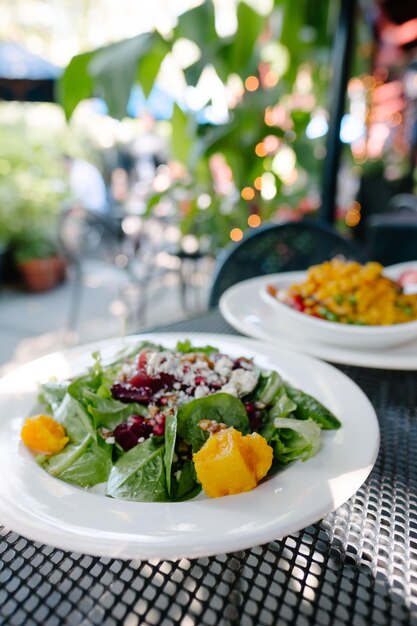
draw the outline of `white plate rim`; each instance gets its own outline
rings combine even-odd
[[[237,283],[225,291],[220,298],[219,305],[220,312],[226,321],[237,331],[252,338],[267,342],[271,342],[283,347],[334,363],[378,369],[399,370],[417,370],[417,339],[410,344],[400,345],[393,348],[375,351],[337,347],[323,343],[315,343],[307,338],[303,338],[303,344],[298,344],[286,334],[280,334],[276,327],[271,331],[267,331],[258,324],[251,323],[251,314],[267,322],[273,311],[260,299],[259,290],[266,284],[284,276],[297,281],[304,279],[305,272],[288,272],[260,276]],[[407,354],[406,350],[410,345],[415,346],[415,352]],[[239,297],[239,306],[236,306],[234,300]]]
[[[175,504],[174,507],[183,507],[183,512],[174,511],[171,504],[159,503],[116,503],[115,516],[128,513],[136,520],[161,507],[160,511],[169,519],[194,519],[189,517],[190,504],[194,509],[193,517],[210,519],[210,515],[216,514],[216,532],[193,541],[194,529],[163,533],[158,536],[151,533],[133,536],[131,532],[109,532],[105,527],[98,538],[94,527],[74,527],[68,519],[62,519],[61,514],[44,513],[42,507],[47,507],[43,498],[30,496],[28,501],[41,507],[35,513],[13,493],[30,471],[37,487],[47,485],[48,490],[52,489],[54,505],[63,503],[59,499],[70,495],[71,499],[63,501],[68,509],[76,498],[81,509],[76,511],[77,515],[83,514],[83,507],[91,506],[92,498],[100,498],[100,502],[109,500],[78,489],[51,477],[38,467],[28,451],[18,442],[22,416],[5,414],[5,406],[10,407],[14,387],[21,374],[38,372],[59,357],[67,363],[83,363],[93,350],[110,348],[142,339],[172,343],[187,336],[195,343],[203,341],[234,351],[253,352],[256,360],[274,360],[278,358],[276,349],[254,340],[227,335],[184,333],[153,333],[95,343],[41,358],[9,374],[0,381],[0,465],[3,477],[7,466],[11,479],[0,483],[0,519],[6,526],[30,539],[51,545],[61,549],[114,558],[168,559],[193,558],[237,551],[267,542],[297,531],[317,521],[351,497],[366,479],[375,463],[379,448],[379,429],[377,417],[366,395],[346,375],[329,365],[307,356],[280,350],[279,355],[285,364],[284,371],[297,378],[300,367],[306,367],[318,381],[327,376],[333,384],[320,392],[340,403],[340,411],[344,411],[343,404],[335,395],[335,388],[349,394],[352,416],[342,418],[344,425],[340,430],[324,434],[327,438],[321,451],[305,465],[299,461],[250,493],[219,499],[204,499]],[[302,481],[307,481],[306,493],[296,493],[297,498],[308,504],[306,513],[298,507],[295,512],[275,513],[275,505],[280,503],[279,495],[282,490],[288,498],[288,490],[294,482],[299,486],[300,476]],[[322,493],[312,478],[315,474],[320,480],[329,473],[329,459],[339,458],[341,449],[346,449],[349,458],[343,460],[343,468],[349,467],[347,475],[329,477],[327,492],[317,499],[317,492]],[[350,457],[344,439],[352,438],[353,427],[359,428],[361,423],[368,427],[367,444],[358,456]],[[256,517],[256,524],[251,520],[259,504],[264,515],[274,513],[275,519]],[[302,467],[308,468],[309,472],[300,472]],[[103,519],[94,522],[106,525]],[[241,525],[245,517],[247,528]],[[228,522],[236,525],[231,528],[227,527]],[[357,421],[360,412],[361,422]]]

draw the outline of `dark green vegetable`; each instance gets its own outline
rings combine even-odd
[[[67,393],[58,408],[54,414],[55,419],[63,425],[71,443],[81,443],[88,434],[95,440],[97,440],[97,434],[94,426],[92,417],[88,413],[84,406]]]
[[[274,424],[274,419],[280,417],[286,418],[289,415],[298,407],[296,405],[288,396],[283,384],[274,398],[274,404],[268,409],[263,412],[263,421],[262,426],[259,432],[267,441],[269,443],[270,438],[274,436],[276,432],[276,428]]]
[[[273,404],[269,410],[269,414],[271,418],[282,417],[287,417],[288,415],[296,410],[297,406],[294,401],[290,399],[286,391],[286,388],[282,385],[273,400]]]
[[[85,398],[88,403],[87,407],[89,414],[93,417],[96,428],[103,427],[112,430],[119,424],[126,421],[129,416],[134,415],[148,416],[148,411],[145,406],[135,403],[126,404],[113,399],[102,398],[92,392],[86,391]]]
[[[242,402],[238,399],[226,393],[217,393],[217,394],[199,399],[194,400],[182,406],[178,412],[177,419],[178,424],[177,427],[178,435],[192,446],[193,452],[197,452],[205,442],[209,436],[207,432],[202,430],[198,425],[201,420],[212,420],[226,424],[228,426],[233,426],[245,435],[250,432],[249,422],[246,410]]]
[[[191,499],[200,493],[202,489],[200,484],[197,481],[194,464],[190,459],[184,464],[180,474],[175,496],[175,501],[183,501]]]
[[[182,341],[178,341],[175,350],[182,353],[192,353],[199,352],[208,355],[218,352],[218,349],[209,345],[203,346],[193,346],[189,339]]]
[[[331,430],[340,428],[341,424],[334,414],[330,411],[316,399],[300,390],[292,387],[286,384],[285,386],[287,395],[297,406],[294,412],[294,417],[301,420],[311,419],[321,426],[325,430]]]
[[[112,465],[112,445],[106,444],[100,436],[96,442],[89,433],[80,444],[68,444],[62,452],[54,455],[44,462],[43,466],[46,471],[52,475],[58,477],[62,480],[83,487],[90,487],[100,483],[106,482],[110,473]]]
[[[41,403],[47,405],[48,409],[50,409],[53,414],[56,411],[63,400],[67,391],[69,385],[69,381],[59,382],[54,382],[50,381],[50,382],[43,384],[40,391],[39,400]]]
[[[169,500],[164,462],[165,446],[160,442],[152,438],[136,446],[121,456],[112,468],[107,484],[106,495],[123,500],[150,502],[160,502]]]
[[[271,404],[278,391],[281,387],[283,383],[280,375],[277,372],[273,371],[266,376],[263,373],[260,377],[259,384],[256,390],[255,396],[254,398],[257,402],[266,406]]]
[[[312,420],[300,420],[289,418],[275,418],[274,423],[275,431],[270,439],[270,444],[273,448],[275,457],[282,466],[298,459],[304,461],[315,455],[319,448],[320,444],[320,426]]]
[[[175,446],[177,430],[177,418],[176,414],[169,414],[166,416],[165,427],[165,452],[164,461],[165,465],[166,475],[167,490],[169,495],[171,495],[171,475],[173,459],[175,450]]]

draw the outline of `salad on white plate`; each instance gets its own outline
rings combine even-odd
[[[40,396],[43,412],[26,418],[21,434],[24,443],[33,453],[39,465],[51,476],[76,486],[89,489],[105,484],[105,495],[115,499],[146,502],[176,502],[192,499],[203,490],[210,498],[231,495],[251,490],[263,479],[274,474],[293,461],[307,461],[320,449],[321,431],[337,429],[341,426],[339,419],[316,399],[285,381],[278,372],[260,369],[251,358],[229,356],[211,345],[195,346],[187,338],[172,348],[145,341],[124,350],[108,364],[97,351],[93,355],[93,364],[84,374],[65,380],[51,380],[41,385]]]

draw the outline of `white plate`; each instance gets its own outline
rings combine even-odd
[[[305,353],[331,362],[372,368],[410,370],[417,370],[417,340],[390,348],[376,350],[345,347],[316,342],[309,338],[303,337],[288,333],[284,326],[281,330],[277,325],[273,309],[261,299],[260,293],[268,283],[272,283],[280,278],[290,276],[296,282],[303,279],[305,272],[273,274],[259,277],[238,283],[227,290],[221,297],[219,304],[222,315],[231,326],[243,334],[289,349]]]
[[[343,426],[337,431],[323,432],[323,445],[318,454],[305,463],[296,462],[249,493],[209,500],[203,493],[193,501],[177,503],[141,503],[113,500],[72,486],[50,476],[38,466],[30,453],[19,440],[23,419],[31,413],[36,403],[36,383],[55,375],[59,378],[78,373],[91,363],[91,352],[100,348],[105,356],[111,356],[126,342],[137,341],[140,337],[114,340],[48,356],[33,362],[8,375],[0,383],[0,522],[29,538],[67,550],[115,558],[168,559],[205,556],[243,549],[285,536],[315,522],[351,497],[368,476],[376,459],[379,446],[379,429],[375,413],[367,397],[349,378],[331,366],[307,357],[264,345],[249,339],[218,335],[168,333],[141,337],[169,346],[186,337],[197,344],[209,343],[234,356],[253,356],[259,366],[280,371],[289,381],[314,395],[329,407],[341,420]]]
[[[409,261],[388,266],[384,269],[384,273],[392,279],[397,280],[405,271],[412,270],[417,270],[417,260],[413,261]]]

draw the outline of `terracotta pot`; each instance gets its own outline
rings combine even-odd
[[[64,258],[60,256],[56,255],[58,256],[53,257],[55,268],[56,277],[58,282],[62,282],[65,281],[66,277],[67,268],[67,264]]]
[[[57,284],[57,276],[55,259],[52,257],[47,259],[35,259],[28,261],[19,263],[19,269],[23,277],[26,287],[33,292],[40,292],[52,289]]]

